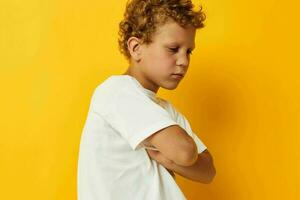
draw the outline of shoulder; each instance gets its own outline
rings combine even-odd
[[[103,99],[109,99],[111,102],[111,98],[114,96],[123,95],[132,91],[132,84],[129,79],[127,79],[121,76],[115,75],[113,75],[109,77],[96,86],[93,92],[93,96],[97,97],[101,97]]]
[[[126,107],[129,109],[137,109],[144,104],[149,105],[151,102],[150,98],[139,89],[128,77],[122,76],[111,76],[95,87],[92,97],[92,102],[94,109],[99,112],[105,113],[112,112],[116,109],[120,109],[122,107]]]
[[[113,103],[123,92],[127,87],[126,80],[119,79],[113,76],[110,76],[100,83],[95,87],[92,93],[91,102],[92,108],[93,106],[94,111],[104,114],[110,110]]]

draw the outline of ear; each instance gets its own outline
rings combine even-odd
[[[127,42],[127,47],[130,53],[132,58],[136,61],[139,61],[141,58],[141,40],[139,38],[135,37],[130,37]]]

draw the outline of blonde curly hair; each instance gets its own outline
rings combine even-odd
[[[118,42],[120,51],[125,57],[129,61],[131,56],[127,47],[127,40],[131,37],[136,37],[142,40],[142,44],[149,44],[152,42],[151,37],[155,32],[158,26],[163,25],[171,18],[176,22],[183,27],[190,25],[197,29],[204,27],[203,21],[205,20],[206,16],[202,10],[202,5],[198,11],[193,10],[194,6],[191,0],[128,0],[127,2],[123,20],[119,24],[119,37]]]

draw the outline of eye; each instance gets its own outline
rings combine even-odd
[[[172,52],[177,52],[178,48],[170,48],[168,49]]]
[[[174,48],[167,48],[172,52],[177,52],[178,51],[178,47]],[[189,50],[186,52],[190,55],[192,55],[192,50]]]
[[[188,51],[188,54],[192,55],[192,51]]]

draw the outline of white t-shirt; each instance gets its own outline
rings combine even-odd
[[[145,148],[146,144],[142,141],[157,131],[170,126],[176,124],[182,127],[194,140],[197,145],[199,154],[207,148],[192,130],[188,121],[183,115],[174,108],[170,102],[156,96],[156,93],[143,87],[135,78],[129,75],[112,75],[101,84],[96,87],[92,96],[86,121],[83,130],[80,143],[79,153],[77,178],[78,200],[186,200],[186,198],[180,189],[175,180],[166,169],[165,167],[149,157]]]

